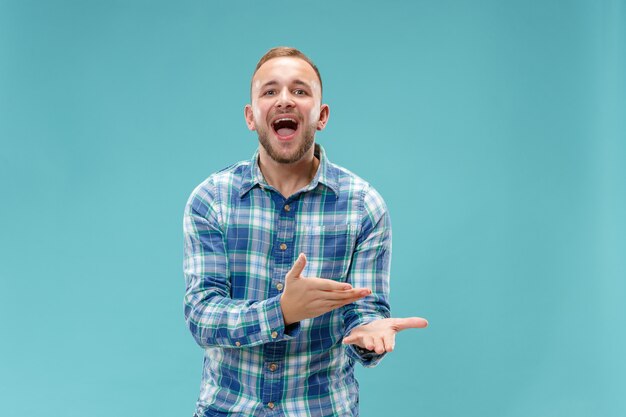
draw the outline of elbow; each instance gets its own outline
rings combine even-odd
[[[186,323],[189,330],[196,343],[202,348],[206,348],[212,345],[210,336],[206,327],[202,325],[201,321],[199,320],[200,314],[194,306],[187,303],[185,303],[184,310],[184,314]]]

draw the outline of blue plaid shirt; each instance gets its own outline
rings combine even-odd
[[[341,344],[342,340],[353,328],[390,315],[388,300],[391,250],[391,228],[387,209],[380,195],[366,182],[347,170],[329,162],[321,146],[315,144],[315,152],[320,162],[317,173],[309,185],[287,198],[267,184],[258,166],[258,151],[251,160],[238,163],[212,175],[198,186],[190,196],[184,212],[184,271],[186,282],[184,312],[188,326],[197,343],[205,350],[201,389],[196,414],[202,416],[358,416],[358,386],[353,373],[355,361],[367,366],[375,366],[384,356]],[[326,278],[372,289],[372,294],[363,299],[315,318],[285,326],[279,302],[286,275],[301,251],[307,256],[307,264],[302,275]]]

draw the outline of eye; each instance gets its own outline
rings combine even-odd
[[[301,89],[296,89],[295,91],[294,89],[294,94],[297,95],[305,95],[308,93],[305,90]]]
[[[275,95],[275,90],[268,90],[264,92],[263,95],[271,96]]]

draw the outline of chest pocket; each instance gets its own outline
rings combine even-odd
[[[307,226],[301,235],[298,247],[298,252],[304,253],[307,258],[307,264],[303,272],[303,276],[316,277],[331,279],[338,281],[346,281],[346,277],[348,272],[356,240],[358,225],[348,224],[334,224],[332,225],[319,225]]]

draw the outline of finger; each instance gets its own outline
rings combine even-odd
[[[306,265],[306,256],[302,253],[301,252],[292,267],[287,273],[286,275],[286,279],[290,279],[300,277],[301,274],[303,270]]]
[[[363,345],[360,346],[368,350],[373,351],[375,348],[374,340],[373,337],[369,336],[365,336],[364,338],[363,336]]]
[[[323,291],[322,295],[326,300],[341,301],[346,300],[350,302],[357,300],[371,294],[371,290],[359,288],[355,289],[336,291]]]
[[[418,317],[411,317],[409,318],[398,318],[394,319],[395,323],[394,324],[398,331],[399,331],[411,328],[424,328],[428,326],[428,322],[426,319]]]
[[[385,348],[383,340],[383,338],[379,336],[377,336],[373,338],[374,344],[374,350],[377,354],[381,354],[385,352]]]
[[[328,304],[326,304],[327,308],[327,311],[335,310],[344,306],[350,304],[356,300],[349,299],[349,300],[338,301],[328,302]]]
[[[391,332],[387,333],[383,336],[383,341],[385,348],[386,352],[391,352],[394,350],[395,346],[395,333]]]
[[[333,310],[352,303],[361,299],[366,295],[360,294],[359,295],[351,297],[346,299],[334,300],[326,300],[326,304],[324,304],[328,307],[328,311]]]
[[[343,291],[352,289],[351,285],[347,283],[339,282],[328,279],[311,277],[307,279],[307,283],[314,289],[326,291]]]

